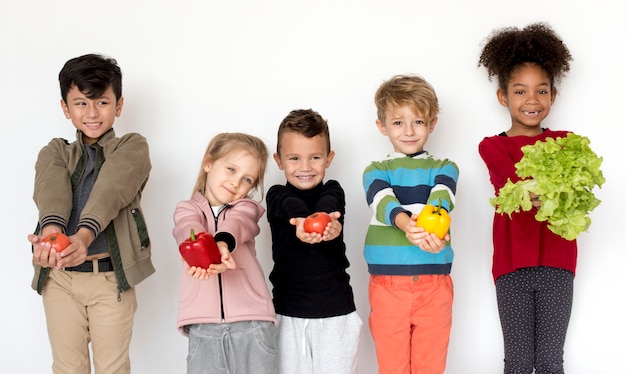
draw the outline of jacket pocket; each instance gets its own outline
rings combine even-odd
[[[138,234],[141,247],[141,251],[148,249],[150,245],[150,241],[145,220],[141,211],[139,208],[132,208],[131,211],[137,230],[137,234]]]

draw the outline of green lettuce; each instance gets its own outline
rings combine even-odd
[[[595,197],[592,191],[595,186],[601,187],[605,180],[600,167],[603,159],[595,154],[589,146],[590,141],[587,137],[569,133],[566,138],[549,138],[521,148],[525,156],[515,165],[517,175],[524,180],[514,183],[510,180],[500,189],[497,197],[489,199],[491,204],[496,207],[496,212],[510,215],[521,210],[526,211],[533,209],[530,192],[540,196],[541,206],[534,217],[539,221],[547,221],[549,230],[568,240],[573,240],[582,232],[587,230],[592,222],[588,214],[602,202]]]

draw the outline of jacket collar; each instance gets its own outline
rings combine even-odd
[[[98,139],[96,143],[103,144],[110,140],[111,139],[115,138],[115,133],[113,128],[111,128]],[[82,147],[84,144],[82,138],[83,133],[79,130],[76,130],[76,136],[77,140],[81,145]]]

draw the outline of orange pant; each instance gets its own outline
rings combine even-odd
[[[453,284],[450,275],[387,276],[383,275],[370,275],[369,292],[370,309],[369,325],[375,344],[379,370],[379,374],[444,374],[452,319]]]

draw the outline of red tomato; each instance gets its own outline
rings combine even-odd
[[[56,252],[60,252],[64,250],[70,243],[69,238],[65,234],[61,233],[54,233],[45,237],[42,241],[44,243],[51,243],[51,248],[56,250]]]
[[[332,221],[331,217],[327,213],[323,212],[317,212],[310,215],[305,219],[304,224],[304,230],[308,233],[318,233],[322,236],[328,223]]]

